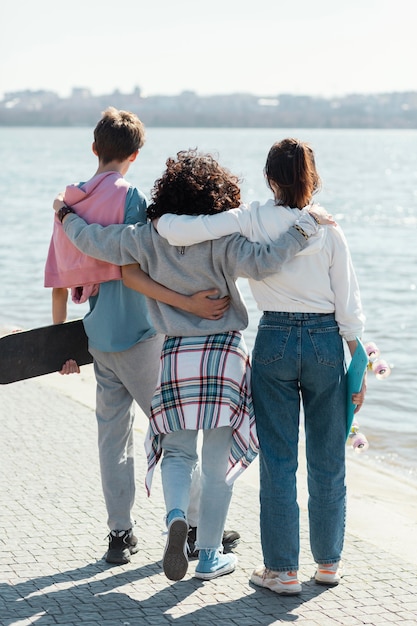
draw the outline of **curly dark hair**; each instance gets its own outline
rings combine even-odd
[[[237,207],[241,204],[240,195],[239,178],[220,165],[212,155],[198,152],[194,149],[177,152],[177,158],[167,158],[165,172],[155,183],[151,193],[152,201],[148,208],[147,213],[149,219],[155,219],[167,213],[192,215],[213,214]]]

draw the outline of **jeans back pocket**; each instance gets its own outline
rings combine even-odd
[[[344,359],[344,353],[342,339],[339,333],[339,329],[337,325],[333,325],[331,326],[316,328],[311,328],[308,330],[311,341],[318,363],[322,365],[333,367],[337,367]]]
[[[291,326],[282,325],[271,323],[263,324],[261,320],[258,330],[252,354],[252,360],[262,364],[268,364],[283,358],[287,344],[291,331]]]

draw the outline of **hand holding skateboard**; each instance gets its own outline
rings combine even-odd
[[[71,359],[68,359],[64,364],[59,372],[62,375],[67,375],[75,373],[79,374],[80,372],[80,368],[75,360]]]
[[[15,332],[0,338],[0,384],[7,384],[55,372],[63,374],[68,374],[79,371],[79,366],[92,363],[93,359],[88,350],[88,342],[82,319],[25,331]]]

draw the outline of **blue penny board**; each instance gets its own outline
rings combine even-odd
[[[347,432],[346,436],[348,437],[352,424],[354,416],[354,411],[356,407],[351,400],[352,393],[358,393],[361,389],[363,378],[367,368],[369,360],[365,349],[361,341],[357,339],[358,343],[347,372]]]
[[[7,384],[59,371],[67,359],[73,359],[81,366],[92,362],[92,357],[88,350],[88,341],[84,328],[82,319],[74,321],[13,333],[0,338],[0,384]]]

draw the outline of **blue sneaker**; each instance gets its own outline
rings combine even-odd
[[[188,525],[183,512],[178,509],[174,509],[167,515],[168,537],[164,552],[162,566],[163,564],[163,570],[168,579],[174,581],[178,581],[185,577],[188,567],[187,545],[188,531]]]
[[[223,575],[233,572],[238,560],[236,556],[232,553],[228,554],[224,554],[217,550],[213,550],[199,549],[199,560],[195,570],[195,577],[204,580],[210,580]]]

